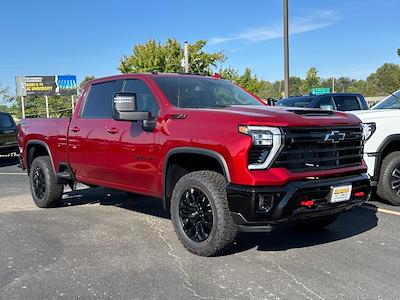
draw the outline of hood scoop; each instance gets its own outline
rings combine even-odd
[[[295,113],[299,115],[310,116],[330,116],[334,114],[334,112],[329,110],[315,109],[317,110],[309,109],[289,109],[286,111]]]

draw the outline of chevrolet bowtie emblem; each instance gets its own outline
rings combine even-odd
[[[345,139],[346,134],[338,131],[331,131],[330,133],[326,134],[324,140],[325,142],[338,143],[340,141],[346,140]]]

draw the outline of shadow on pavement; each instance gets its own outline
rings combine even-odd
[[[16,156],[2,156],[4,157],[0,157],[0,167],[6,167],[16,165],[19,163],[18,157]]]
[[[295,226],[278,229],[269,233],[260,233],[240,234],[238,241],[233,248],[229,251],[231,254],[244,251],[255,247],[260,251],[283,251],[295,248],[303,248],[316,245],[328,243],[352,237],[362,233],[368,231],[377,226],[378,220],[376,213],[377,208],[371,205],[369,209],[361,207],[342,214],[333,224],[323,229],[313,231],[309,231],[297,229]]]
[[[278,228],[269,233],[240,233],[236,244],[230,250],[220,255],[225,256],[255,248],[260,251],[282,251],[295,248],[303,248],[315,245],[324,244],[352,237],[372,229],[377,226],[378,220],[376,215],[377,207],[369,204],[369,209],[363,208],[358,208],[343,214],[331,225],[327,228],[315,231],[297,230],[295,226]],[[159,199],[137,195],[131,195],[127,193],[103,188],[88,188],[66,193],[64,197],[64,206],[72,206],[98,203],[102,205],[111,205],[162,218],[170,219],[169,213],[163,210],[162,203]]]
[[[145,196],[137,195],[105,188],[99,187],[97,188],[90,188],[82,189],[65,193],[63,200],[63,206],[70,206],[90,204],[111,205],[154,216],[169,219],[170,217],[169,213],[163,210],[162,203],[160,199]]]

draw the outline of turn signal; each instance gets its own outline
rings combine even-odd
[[[309,207],[314,205],[315,204],[313,200],[304,200],[306,201],[302,201],[301,200],[300,205],[303,206]]]

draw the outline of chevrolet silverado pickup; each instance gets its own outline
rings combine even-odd
[[[233,244],[238,231],[265,231],[282,224],[296,224],[312,229],[328,226],[343,212],[360,205],[370,197],[370,185],[363,159],[363,127],[358,117],[340,112],[294,108],[277,108],[265,106],[262,101],[231,82],[220,78],[188,74],[151,74],[121,75],[93,80],[86,84],[71,119],[23,119],[20,126],[19,139],[21,166],[28,171],[33,200],[40,208],[53,207],[60,204],[65,184],[74,187],[77,182],[93,186],[101,186],[161,198],[165,209],[169,211],[176,232],[183,245],[194,254],[205,256],[215,255]]]

